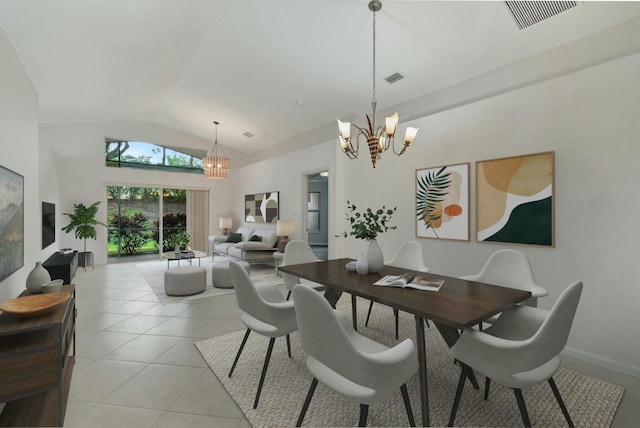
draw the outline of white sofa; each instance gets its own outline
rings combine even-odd
[[[211,242],[212,254],[217,254],[252,263],[269,261],[273,261],[273,253],[277,250],[278,238],[275,230],[265,229],[254,229],[245,227],[241,227],[236,232],[242,235],[241,242],[235,243],[227,242],[228,235],[210,235],[208,239]],[[255,235],[261,237],[262,241],[250,241],[250,238]]]

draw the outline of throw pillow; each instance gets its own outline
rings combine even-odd
[[[257,235],[252,235],[249,240],[250,241],[258,242],[262,242],[262,237]]]
[[[242,241],[242,235],[241,233],[229,232],[227,236],[227,241],[225,242],[234,243],[238,243]]]

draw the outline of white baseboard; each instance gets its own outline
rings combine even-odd
[[[563,350],[562,354],[592,363],[609,369],[640,378],[640,366],[636,366],[627,364],[591,353],[573,348],[567,347]]]

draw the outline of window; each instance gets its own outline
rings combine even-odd
[[[106,166],[111,167],[123,167],[143,169],[162,170],[176,172],[184,172],[202,174],[202,157],[206,156],[206,151],[183,149],[180,151],[176,149],[143,142],[106,140]]]

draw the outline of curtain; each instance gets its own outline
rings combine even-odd
[[[208,253],[208,222],[209,212],[208,207],[209,191],[193,190],[187,190],[187,230],[190,234],[191,238],[190,244],[192,249]]]

